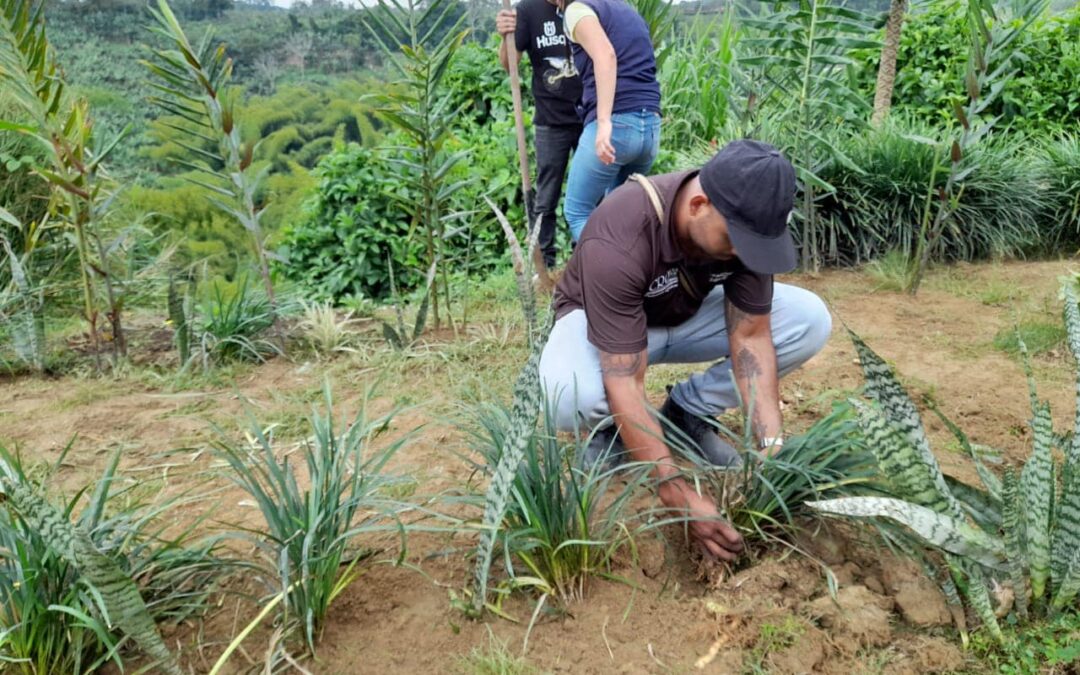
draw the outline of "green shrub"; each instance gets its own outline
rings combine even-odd
[[[1053,201],[1051,208],[1045,215],[1046,221],[1043,228],[1045,250],[1051,253],[1070,255],[1076,253],[1080,245],[1080,134],[1065,134],[1044,143],[1043,159],[1045,175]]]
[[[823,197],[818,206],[827,231],[822,243],[824,258],[835,263],[857,263],[878,257],[895,248],[909,255],[914,249],[927,200],[935,148],[921,139],[939,137],[938,131],[923,124],[894,119],[886,125],[851,136],[837,135],[835,141],[858,169],[836,162],[818,174],[837,189],[835,193]],[[1021,254],[1038,246],[1042,228],[1041,216],[1053,201],[1043,186],[1044,173],[1028,146],[1015,137],[999,136],[985,140],[970,151],[964,162],[974,170],[964,179],[959,205],[947,223],[938,250],[931,252],[937,260],[973,260]],[[936,188],[944,185],[946,176],[939,174]]]
[[[326,156],[314,171],[319,183],[299,222],[285,225],[280,240],[284,262],[275,267],[285,277],[299,283],[317,298],[338,300],[357,295],[378,299],[391,297],[387,256],[392,257],[398,290],[413,291],[424,278],[422,241],[417,227],[412,222],[405,207],[419,199],[401,182],[402,167],[394,162],[393,148],[399,141],[396,133],[387,136],[385,149],[371,150],[352,143]],[[493,121],[489,126],[468,125],[445,143],[447,152],[470,151],[470,160],[454,168],[450,183],[471,176],[474,181],[451,196],[451,212],[458,214],[457,225],[451,227],[445,251],[466,272],[482,272],[506,261],[502,231],[482,198],[487,195],[516,223],[525,224],[516,163],[516,144],[510,119]]]
[[[994,102],[986,114],[1002,116],[1002,124],[1035,135],[1072,127],[1080,113],[1080,89],[1075,85],[1080,79],[1080,5],[1075,4],[1062,14],[1041,16],[1019,38],[1019,49],[1026,57],[1011,64],[1017,73],[1006,80],[1000,99]],[[950,100],[961,98],[965,91],[963,79],[968,51],[969,34],[962,2],[926,3],[910,11],[904,24],[898,56],[893,109],[913,115],[923,121],[939,125],[953,120]],[[872,97],[880,52],[864,52],[859,74],[867,96]],[[1008,12],[999,7],[1004,17]]]
[[[394,178],[395,169],[382,154],[353,143],[325,158],[314,171],[319,181],[314,199],[307,204],[305,216],[297,223],[286,226],[282,234],[283,254],[288,260],[276,267],[284,276],[297,282],[319,299],[337,299],[354,295],[382,298],[390,293],[387,255],[394,260],[398,284],[411,289],[419,282],[420,241],[410,237],[410,223],[399,203],[414,199]]]

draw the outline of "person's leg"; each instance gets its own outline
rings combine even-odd
[[[657,355],[657,362],[672,363],[688,363],[724,360],[678,384],[671,390],[671,396],[680,407],[696,415],[713,416],[740,404],[731,370],[730,349],[724,316],[724,296],[722,287],[717,287],[708,296],[697,314],[682,325],[671,329],[667,347],[662,354]],[[780,378],[796,369],[822,349],[831,334],[831,317],[823,301],[812,292],[797,287],[776,283],[774,289],[771,324]]]
[[[537,165],[537,180],[530,229],[536,226],[536,219],[540,221],[538,244],[548,268],[554,267],[556,262],[556,213],[562,186],[571,151],[576,144],[581,127],[571,126],[539,126],[535,126],[535,149]]]
[[[592,212],[599,203],[617,177],[621,166],[617,163],[606,165],[600,161],[595,152],[596,122],[592,121],[584,127],[570,166],[564,205],[564,213],[573,241],[577,242]],[[615,135],[613,130],[612,142],[615,146]],[[616,157],[618,157],[618,146],[616,146]]]
[[[561,431],[586,431],[610,424],[610,411],[601,373],[599,350],[588,341],[585,310],[575,310],[556,321],[541,356],[539,367],[541,383],[550,407],[555,412],[557,428]],[[663,352],[668,335],[665,329],[651,329],[648,333],[648,358],[652,361],[655,355]]]

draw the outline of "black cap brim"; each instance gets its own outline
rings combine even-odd
[[[764,237],[728,217],[728,232],[738,258],[749,270],[761,274],[779,274],[792,271],[797,265],[797,251],[789,228],[785,227],[780,235],[775,237]]]

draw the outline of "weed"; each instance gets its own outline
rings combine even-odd
[[[760,627],[758,638],[752,650],[745,658],[742,672],[757,675],[771,672],[768,663],[769,654],[783,650],[794,645],[805,630],[804,624],[794,616],[788,615],[779,623],[764,622]]]
[[[488,647],[474,647],[469,654],[458,658],[456,671],[464,675],[541,675],[541,671],[527,662],[524,658],[513,655],[509,650],[505,642],[497,639],[488,627]]]
[[[303,303],[303,313],[299,328],[305,341],[312,347],[319,358],[326,358],[336,353],[356,351],[352,345],[357,335],[350,328],[358,322],[353,316],[351,311],[340,317],[331,304],[327,303]]]
[[[907,288],[910,262],[904,252],[898,249],[893,249],[880,258],[866,265],[866,272],[875,283],[874,290],[879,291],[903,292]]]
[[[1011,355],[1019,355],[1021,350],[1020,341],[1022,340],[1029,353],[1033,355],[1038,355],[1057,350],[1063,347],[1067,338],[1065,328],[1059,323],[1053,323],[1035,320],[1024,322],[1015,327],[1004,329],[995,336],[993,342],[994,347]]]

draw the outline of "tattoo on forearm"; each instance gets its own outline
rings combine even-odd
[[[743,347],[737,352],[734,363],[736,377],[745,378],[751,381],[761,376],[763,371],[760,363],[756,354],[747,348]]]
[[[601,351],[600,356],[601,373],[605,376],[627,377],[635,375],[641,367],[643,357],[641,352],[632,354],[613,354]]]
[[[735,332],[740,325],[752,317],[751,315],[738,308],[729,300],[725,300],[725,315],[726,323],[729,334]]]

